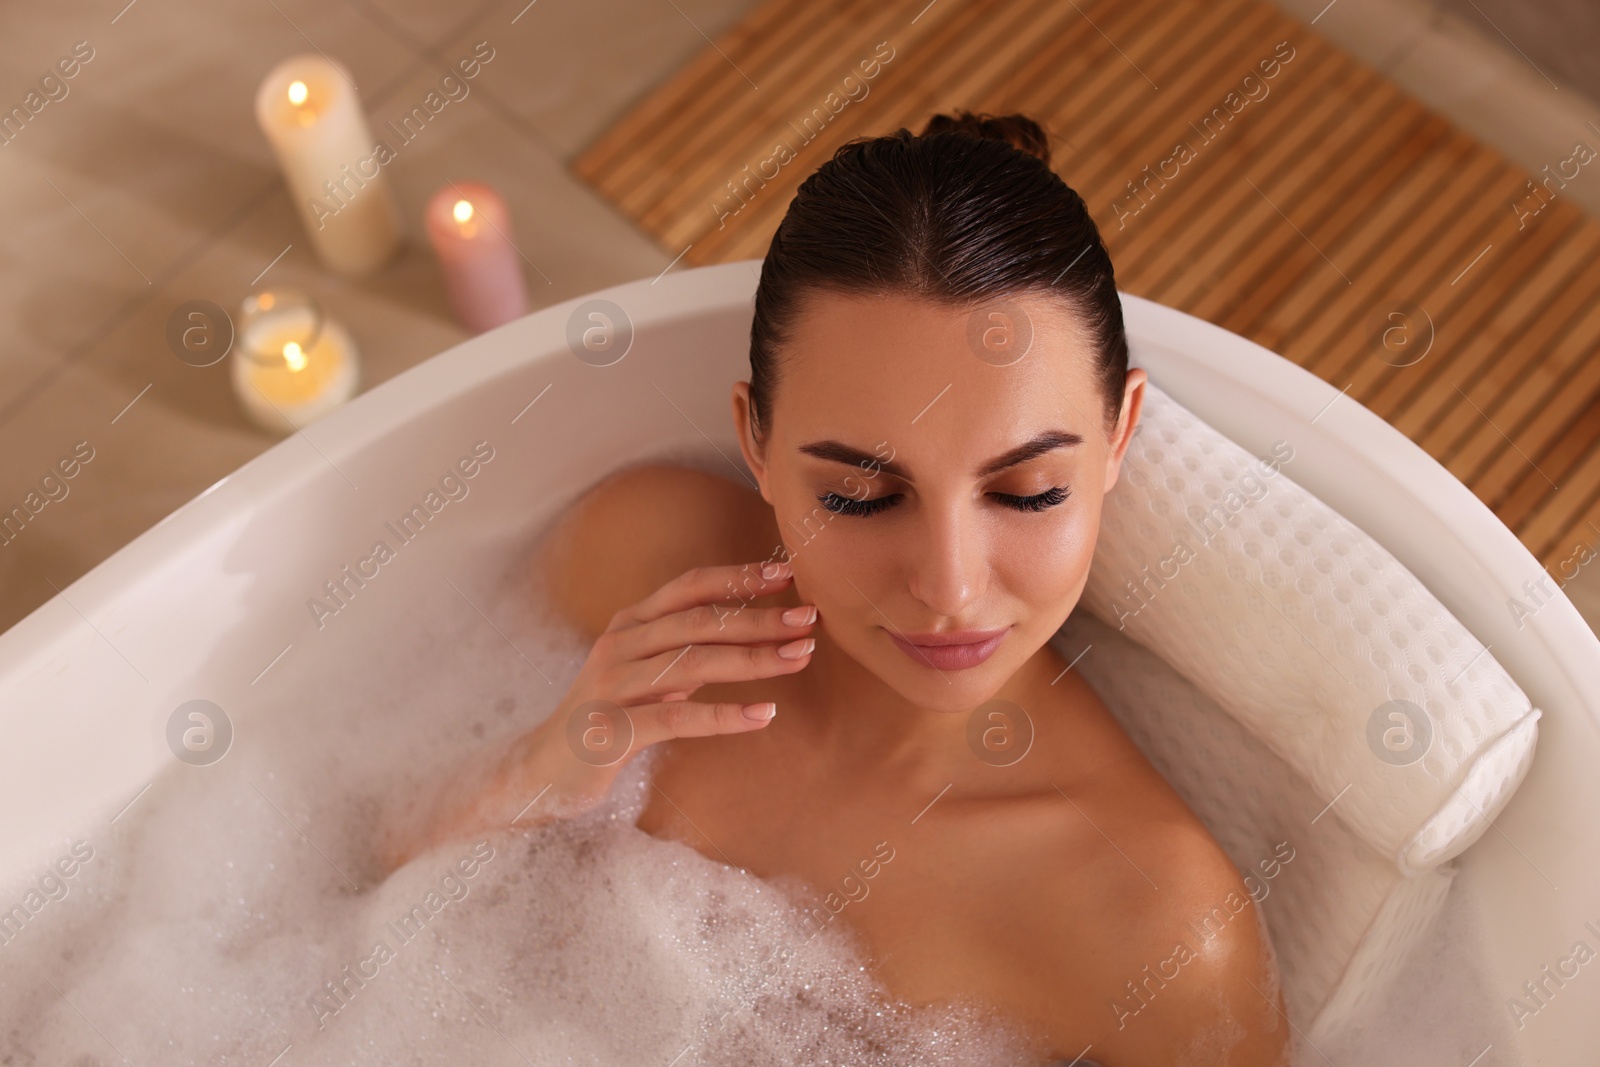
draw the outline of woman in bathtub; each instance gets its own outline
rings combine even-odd
[[[1082,199],[1050,169],[1045,135],[1031,119],[964,115],[844,146],[800,187],[767,252],[754,305],[750,380],[734,386],[731,411],[755,486],[675,466],[640,466],[605,478],[560,518],[538,556],[558,611],[593,640],[592,652],[556,712],[518,743],[467,805],[442,812],[416,849],[488,826],[537,823],[597,804],[631,755],[653,744],[661,756],[639,827],[765,877],[792,875],[825,887],[892,847],[868,894],[837,914],[863,944],[889,994],[912,1003],[976,999],[1029,1029],[1042,1059],[1107,1065],[1285,1063],[1290,1042],[1270,946],[1239,871],[1049,641],[1080,599],[1096,544],[1102,507],[1139,420],[1145,373],[1131,369],[1111,262]],[[568,742],[573,716],[603,735],[632,737],[625,751],[599,759]]]

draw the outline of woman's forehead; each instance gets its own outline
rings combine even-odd
[[[866,433],[872,425],[903,432],[917,425],[951,426],[953,410],[981,419],[1038,420],[1090,422],[1101,407],[1095,354],[1071,310],[1060,299],[1026,293],[967,308],[938,303],[906,295],[846,295],[820,292],[807,295],[783,348],[775,400],[775,422],[819,418],[832,423],[862,423]],[[1005,340],[1022,343],[1006,350]]]

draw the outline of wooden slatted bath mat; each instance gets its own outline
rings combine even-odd
[[[957,110],[1029,113],[1048,129],[1055,168],[1088,202],[1110,250],[1121,288],[1224,326],[1292,359],[1388,419],[1461,478],[1553,570],[1600,537],[1600,226],[1559,193],[1600,142],[1597,137],[1531,176],[1419,104],[1382,76],[1262,0],[767,0],[629,112],[576,159],[574,170],[685,263],[700,265],[762,255],[798,183],[849,138],[920,127],[933,112]]]

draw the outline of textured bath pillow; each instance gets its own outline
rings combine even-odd
[[[1306,779],[1335,815],[1408,876],[1428,870],[1470,846],[1507,802],[1532,762],[1539,711],[1476,638],[1388,550],[1283,473],[1293,460],[1293,442],[1280,442],[1260,461],[1151,384],[1119,483],[1107,494],[1099,541],[1082,603],[1089,612],[1150,648],[1229,712]]]
[[[1068,619],[1053,643],[1229,855],[1265,916],[1291,1022],[1315,1046],[1366,1024],[1412,952],[1438,917],[1455,872],[1450,862],[1415,877],[1404,877],[1390,860],[1329,814],[1308,783],[1239,721],[1151,651],[1084,610]],[[1120,1017],[1143,1015],[1142,1002],[1122,992],[1110,1009]],[[1193,915],[1180,935],[1198,949]]]

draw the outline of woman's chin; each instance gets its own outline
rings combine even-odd
[[[896,664],[892,673],[879,673],[905,700],[934,712],[967,713],[995,698],[1015,671],[1015,667],[1007,667],[994,659],[977,666],[956,670],[938,670],[924,666]]]

